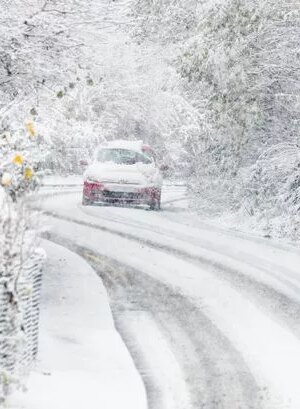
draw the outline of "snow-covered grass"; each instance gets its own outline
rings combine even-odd
[[[143,383],[123,342],[115,328],[109,306],[107,294],[99,278],[86,262],[75,254],[50,242],[43,241],[42,245],[46,249],[48,256],[48,262],[44,272],[40,325],[40,342],[37,366],[29,379],[28,392],[24,393],[19,392],[12,396],[8,408],[21,409],[80,409],[84,408],[95,409],[119,409],[120,407],[136,409],[146,409],[146,397]]]

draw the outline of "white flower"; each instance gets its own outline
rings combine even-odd
[[[11,174],[7,172],[4,172],[1,179],[1,184],[4,186],[9,186],[11,184],[12,178]]]

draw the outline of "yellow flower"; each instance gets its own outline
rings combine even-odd
[[[16,154],[12,160],[12,163],[16,164],[14,165],[18,165],[20,166],[24,163],[24,159],[23,158],[20,154]]]
[[[4,186],[9,186],[11,184],[12,178],[10,174],[6,172],[4,172],[1,179],[1,184]]]
[[[24,175],[25,179],[29,179],[28,180],[32,179],[34,173],[33,172],[32,168],[28,167],[26,167],[24,171]]]
[[[31,121],[30,121],[25,124],[27,132],[28,132],[31,137],[32,137],[36,136],[36,132],[34,127],[34,123]]]

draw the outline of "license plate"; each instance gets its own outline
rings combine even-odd
[[[108,190],[112,192],[118,192],[131,193],[135,193],[137,192],[137,188],[133,186],[128,185],[112,185],[106,184],[105,187]]]

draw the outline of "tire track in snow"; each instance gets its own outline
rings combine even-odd
[[[228,340],[199,309],[192,302],[175,290],[141,272],[85,248],[78,246],[70,240],[51,234],[47,238],[65,246],[78,253],[88,261],[103,280],[109,294],[116,325],[127,345],[145,382],[149,400],[149,409],[168,409],[172,406],[166,406],[166,395],[170,394],[170,385],[178,386],[178,379],[173,378],[173,373],[168,374],[172,378],[167,381],[157,377],[157,373],[163,373],[166,368],[155,368],[147,363],[141,343],[136,333],[141,315],[150,314],[166,341],[172,354],[176,358],[184,376],[184,380],[189,390],[190,402],[180,402],[171,409],[229,409],[235,408],[244,409],[260,409],[262,400],[267,399],[266,391],[258,389],[254,379],[239,353],[235,349]],[[152,336],[157,338],[157,333],[153,330]],[[142,326],[139,331],[144,331]],[[166,362],[162,361],[161,366]]]
[[[237,269],[215,260],[212,256],[198,255],[188,253],[187,251],[148,239],[142,238],[133,234],[120,231],[116,228],[103,226],[66,216],[43,210],[43,214],[56,218],[116,235],[118,236],[173,255],[181,258],[185,260],[202,266],[206,266],[209,271],[218,277],[228,282],[232,285],[240,292],[252,300],[258,305],[266,310],[276,321],[280,321],[282,325],[290,330],[300,339],[300,303],[296,300],[264,283],[259,280],[259,273],[257,280],[252,276],[243,273],[243,269]],[[198,248],[200,253],[201,247]],[[297,292],[298,288],[293,291]],[[293,288],[292,284],[288,284]]]

